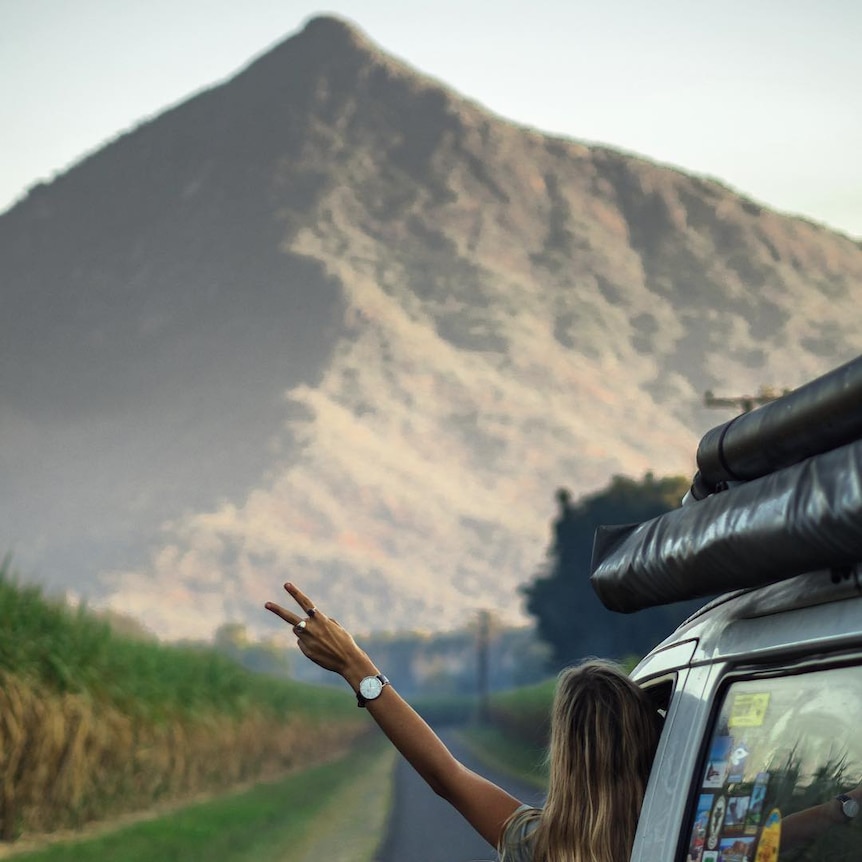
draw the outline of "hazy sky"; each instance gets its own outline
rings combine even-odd
[[[508,119],[568,137],[604,143],[715,178],[772,207],[811,218],[856,237],[862,236],[862,48],[862,3],[857,0],[593,0],[467,0],[330,2],[327,6],[289,0],[0,0],[0,212],[38,180],[50,178],[111,137],[207,86],[227,78],[272,45],[297,31],[309,17],[329,11],[354,21],[380,46]]]

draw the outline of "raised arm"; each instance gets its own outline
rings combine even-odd
[[[503,826],[520,802],[501,788],[467,768],[456,759],[428,725],[397,692],[392,684],[386,684],[377,698],[366,701],[365,706],[385,734],[436,794],[449,801],[492,846],[497,847]],[[315,607],[308,597],[293,584],[288,583],[283,586],[303,611],[301,616],[270,601],[264,606],[294,628],[300,650],[311,660],[323,668],[341,675],[357,694],[363,678],[376,676],[382,672],[342,626]]]

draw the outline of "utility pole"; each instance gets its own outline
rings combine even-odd
[[[768,386],[761,386],[758,394],[727,397],[716,397],[710,389],[704,393],[704,406],[711,408],[733,407],[743,412],[749,412],[758,406],[771,402],[789,393],[790,389],[779,390]]]
[[[489,666],[489,658],[491,615],[486,609],[478,611],[477,628],[477,689],[478,697],[477,720],[480,725],[484,725],[488,723],[490,715]]]

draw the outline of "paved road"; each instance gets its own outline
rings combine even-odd
[[[495,851],[467,824],[453,808],[434,794],[403,759],[399,757],[394,780],[394,802],[386,837],[376,858],[376,862],[468,862],[496,859]],[[539,805],[542,801],[542,792],[504,776],[494,774],[486,767],[476,761],[465,747],[451,733],[441,732],[441,736],[456,756],[469,767],[491,779],[524,802]]]

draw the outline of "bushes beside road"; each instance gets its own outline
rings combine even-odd
[[[547,744],[551,703],[554,695],[555,678],[537,684],[498,694],[492,697],[490,703],[490,723],[511,739],[533,748],[543,749]]]

